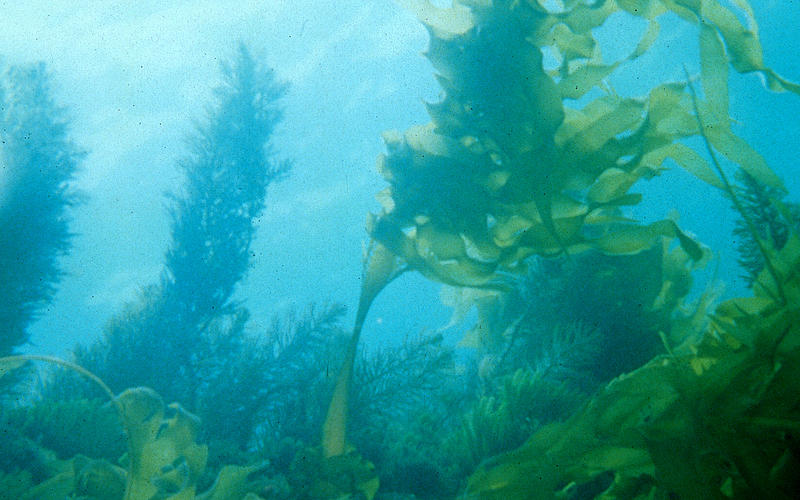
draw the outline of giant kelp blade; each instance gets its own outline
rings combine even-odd
[[[244,466],[226,465],[220,471],[212,487],[207,491],[197,496],[197,500],[235,500],[251,498],[262,498],[256,496],[252,492],[264,489],[263,481],[260,481],[254,477],[263,472],[267,464],[254,464],[256,465]]]
[[[689,19],[697,24],[701,23],[718,31],[723,40],[732,66],[739,73],[757,72],[764,76],[769,89],[775,91],[788,91],[800,95],[800,85],[786,80],[764,65],[761,45],[757,35],[757,24],[752,14],[752,10],[746,1],[737,1],[735,4],[746,7],[741,9],[750,29],[743,25],[735,13],[730,9],[717,0],[662,0],[665,5],[685,19]]]
[[[673,159],[679,166],[699,179],[719,189],[724,190],[724,185],[707,160],[694,150],[683,144],[679,143],[675,143],[665,147],[663,151],[664,155]]]
[[[397,0],[401,5],[412,12],[416,14],[417,18],[422,22],[438,37],[444,39],[448,39],[453,36],[464,33],[473,26],[472,18],[470,10],[466,8],[458,2],[454,2],[453,8],[441,8],[434,5],[428,0]]]
[[[670,220],[664,220],[646,225],[636,225],[632,224],[623,226],[593,241],[595,248],[611,255],[628,255],[635,254],[652,247],[661,237],[672,238],[677,238],[684,249],[694,260],[701,260],[704,255],[702,248],[697,242],[680,230],[675,222]]]
[[[705,129],[705,134],[712,146],[730,160],[736,164],[760,183],[780,190],[785,191],[782,181],[767,164],[763,157],[743,139],[737,136],[729,129],[721,127],[716,128],[712,127]]]
[[[597,64],[588,64],[571,73],[566,77],[560,80],[558,84],[559,91],[562,97],[572,99],[578,99],[602,81],[616,69],[618,64],[605,65]]]
[[[713,115],[713,119],[703,120],[707,126],[718,125],[726,127],[729,120],[728,67],[722,42],[719,38],[716,30],[707,25],[701,25],[700,32],[701,76],[705,99],[710,105],[710,111]]]
[[[117,403],[121,409],[129,447],[128,459],[129,463],[125,500],[148,500],[152,498],[167,498],[178,500],[194,498],[197,482],[206,464],[208,448],[195,442],[199,432],[199,419],[175,404],[166,407],[158,394],[148,388],[133,388],[125,391],[117,397]]]

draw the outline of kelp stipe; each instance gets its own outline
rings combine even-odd
[[[346,450],[346,433],[347,409],[350,387],[360,334],[371,304],[385,286],[405,270],[405,266],[401,265],[399,259],[380,244],[373,241],[365,253],[363,264],[362,283],[357,313],[352,334],[348,344],[344,362],[337,378],[332,398],[323,427],[322,446],[324,458],[342,455]]]
[[[115,406],[121,416],[121,409],[116,401],[116,397],[111,389],[97,376],[93,373],[77,364],[53,356],[35,355],[14,355],[0,358],[0,377],[1,377],[24,365],[27,361],[41,361],[63,367],[73,371],[92,381],[96,385],[97,385]]]

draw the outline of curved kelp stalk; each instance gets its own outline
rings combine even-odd
[[[360,334],[371,304],[385,286],[407,269],[394,254],[381,244],[371,241],[364,258],[360,298],[354,326],[342,367],[337,377],[333,395],[323,426],[322,446],[324,458],[328,458],[343,455],[347,449],[346,438],[346,427],[350,387]]]
[[[88,370],[74,363],[56,357],[40,355],[15,355],[0,358],[0,378],[21,367],[29,361],[40,361],[57,365],[71,370],[76,372],[90,380],[95,384],[107,395],[109,399],[115,406],[119,415],[122,416],[122,410],[113,392],[104,381]]]

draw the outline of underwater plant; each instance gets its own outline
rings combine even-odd
[[[114,407],[125,433],[127,452],[124,457],[124,469],[103,459],[91,459],[78,454],[67,461],[51,457],[48,461],[52,477],[33,485],[31,475],[24,470],[4,474],[0,480],[13,490],[18,488],[21,493],[17,498],[21,500],[59,500],[65,498],[84,498],[88,500],[152,500],[156,498],[176,500],[207,499],[223,500],[260,499],[256,494],[268,483],[259,473],[264,469],[261,463],[245,467],[223,466],[210,490],[197,495],[197,483],[207,463],[208,447],[196,443],[200,424],[199,419],[174,402],[167,407],[160,396],[150,389],[141,387],[128,389],[117,395],[96,375],[74,363],[46,356],[22,355],[0,358],[0,378],[32,361],[42,361],[70,369],[98,386]]]
[[[269,361],[264,367],[266,382],[258,387],[266,401],[259,411],[259,418],[255,431],[261,453],[277,466],[287,468],[297,450],[305,446],[314,446],[319,442],[321,425],[324,418],[327,400],[332,390],[332,368],[341,361],[347,340],[345,332],[340,323],[346,311],[343,305],[334,303],[322,307],[312,306],[303,314],[292,312],[276,317],[266,334],[264,344],[260,348]],[[284,451],[280,449],[289,440],[293,442],[292,449]],[[220,384],[219,390],[227,390],[225,384]],[[291,452],[290,456],[280,457],[281,453]]]
[[[751,232],[743,218],[737,219],[733,234],[736,238],[736,249],[739,255],[738,263],[747,273],[743,276],[748,286],[752,287],[760,273],[764,268],[764,257],[755,239],[759,238],[774,250],[780,250],[786,243],[791,232],[800,229],[800,204],[784,201],[786,194],[775,188],[761,184],[744,171],[736,171],[738,183],[736,192],[741,202],[742,207],[753,221],[757,232],[756,236]]]
[[[522,303],[511,308],[521,311],[512,340],[514,344],[503,348],[512,351],[507,357],[521,358],[540,366],[546,361],[551,364],[550,371],[562,371],[561,375],[578,383],[588,391],[618,375],[639,367],[664,350],[660,332],[669,331],[674,320],[681,314],[692,285],[691,271],[695,265],[680,247],[671,248],[666,243],[632,255],[606,255],[592,250],[569,258],[538,258],[532,262],[521,289],[503,299]]]
[[[472,396],[471,391],[464,384],[464,377],[457,372],[454,348],[445,344],[441,334],[421,334],[404,338],[399,347],[365,350],[355,365],[354,384],[352,396],[353,408],[350,415],[351,431],[350,438],[354,447],[374,464],[380,480],[381,492],[410,493],[420,498],[438,498],[455,495],[459,484],[454,480],[455,472],[449,468],[441,449],[444,437]]]
[[[445,284],[505,290],[509,288],[507,275],[524,273],[524,259],[533,255],[569,255],[592,249],[613,255],[638,253],[651,247],[665,237],[676,238],[692,260],[700,261],[706,252],[670,219],[643,225],[627,218],[619,207],[638,204],[642,196],[628,191],[638,180],[656,177],[668,158],[707,183],[723,186],[709,162],[679,140],[698,135],[701,128],[693,112],[696,107],[710,131],[705,138],[727,157],[763,183],[780,188],[781,183],[758,154],[730,130],[726,77],[729,63],[738,72],[759,72],[772,90],[800,93],[800,86],[784,80],[763,64],[757,34],[744,26],[730,9],[716,1],[677,2],[670,0],[603,2],[558,2],[556,7],[543,2],[493,1],[457,1],[443,9],[426,0],[404,2],[426,26],[431,37],[427,57],[444,92],[441,101],[426,106],[433,122],[401,132],[384,133],[387,153],[378,160],[378,169],[390,185],[379,197],[384,209],[366,224],[372,242],[365,261],[361,295],[351,342],[356,344],[371,302],[384,286],[405,270],[412,269]],[[701,70],[706,98],[697,105],[684,81],[659,85],[644,98],[624,98],[601,85],[618,67],[644,54],[658,37],[658,17],[668,11],[699,27]],[[634,51],[622,60],[606,65],[591,32],[617,11],[648,21],[648,28]],[[324,430],[326,454],[335,456],[345,450],[347,402],[355,351],[352,347],[341,371]],[[544,67],[542,52],[545,48],[557,56],[560,65],[552,70]],[[588,99],[583,107],[566,106],[566,100]],[[587,93],[597,87],[601,96],[591,99]],[[754,25],[751,12],[744,8],[748,23]]]
[[[535,430],[548,423],[563,420],[574,412],[587,397],[575,388],[542,372],[526,368],[496,379],[496,388],[480,396],[471,409],[464,414],[460,425],[447,438],[444,445],[448,450],[448,458],[458,464],[462,477],[468,477],[482,461],[501,453],[510,451],[522,445]]]
[[[605,498],[794,498],[798,488],[800,465],[796,435],[800,404],[799,369],[800,339],[800,238],[793,232],[783,249],[771,257],[780,284],[766,271],[761,272],[752,297],[727,300],[716,309],[701,338],[690,338],[642,367],[611,382],[566,422],[549,425],[536,432],[521,448],[488,461],[470,479],[466,497],[493,499],[575,497],[588,489]],[[787,302],[778,299],[778,287],[783,289]]]
[[[39,312],[52,298],[62,274],[57,259],[69,252],[72,235],[69,229],[69,208],[79,202],[79,194],[71,184],[84,156],[83,152],[69,137],[69,121],[64,110],[53,101],[50,80],[45,64],[37,64],[2,67],[0,78],[0,204],[0,232],[4,236],[0,250],[0,322],[3,326],[0,336],[0,356],[8,355],[28,340],[27,328],[38,316]]]
[[[243,324],[249,313],[241,304],[231,300],[235,287],[247,271],[250,260],[250,245],[256,232],[255,219],[262,211],[267,187],[288,171],[290,162],[278,160],[270,144],[272,134],[281,117],[279,100],[286,90],[285,85],[276,82],[273,72],[256,61],[245,46],[241,45],[232,61],[222,64],[222,83],[215,91],[215,103],[189,139],[190,153],[179,165],[186,178],[181,192],[170,194],[171,240],[165,256],[164,269],[158,282],[142,289],[140,297],[107,323],[103,339],[87,348],[76,350],[76,361],[99,375],[115,390],[136,386],[149,386],[166,398],[194,406],[198,386],[205,375],[196,356],[208,344],[207,331],[216,330],[211,336],[241,337]]]
[[[399,347],[382,350],[378,350],[362,355],[356,365],[354,377],[358,381],[352,395],[358,410],[352,417],[357,421],[361,416],[362,424],[375,419],[388,420],[399,416],[429,399],[445,378],[455,370],[453,349],[443,346],[443,338],[439,333],[405,338]]]
[[[124,436],[115,409],[106,404],[103,399],[78,399],[59,401],[35,401],[22,405],[4,407],[3,430],[18,433],[19,437],[31,443],[35,442],[35,447],[52,451],[58,459],[65,459],[78,454],[94,459],[115,460],[125,452]],[[26,460],[18,460],[17,467],[23,464]],[[1,470],[10,470],[9,467],[0,466]]]

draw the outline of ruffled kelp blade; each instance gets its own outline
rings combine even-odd
[[[411,266],[432,279],[451,285],[501,289],[508,284],[502,277],[524,270],[523,260],[530,256],[580,252],[592,248],[609,253],[634,253],[651,247],[659,237],[676,238],[695,259],[702,257],[697,244],[666,220],[646,228],[620,218],[620,206],[637,204],[642,197],[629,191],[639,180],[656,177],[668,159],[705,182],[722,189],[720,178],[702,154],[680,141],[699,134],[695,113],[702,113],[711,145],[765,185],[782,186],[760,155],[731,131],[728,113],[728,66],[740,72],[760,72],[771,89],[798,92],[798,86],[779,77],[764,66],[752,14],[745,2],[737,2],[740,13],[713,0],[682,2],[663,0],[583,3],[565,1],[556,12],[548,10],[546,3],[505,1],[455,1],[451,7],[441,8],[426,0],[400,2],[414,12],[429,31],[431,45],[425,54],[435,69],[444,94],[441,101],[427,105],[432,123],[384,135],[387,153],[379,159],[378,168],[390,186],[378,196],[384,210],[368,221],[368,233]],[[685,83],[668,83],[656,87],[644,98],[624,98],[606,89],[603,82],[621,66],[647,52],[659,36],[658,16],[671,12],[698,26],[704,98],[696,111]],[[649,25],[634,51],[622,60],[603,64],[592,30],[620,11],[645,19]],[[542,57],[543,50],[555,55],[560,66],[546,70]],[[579,106],[568,101],[586,96],[593,88],[600,95]],[[749,28],[740,23],[737,13],[745,19]]]

